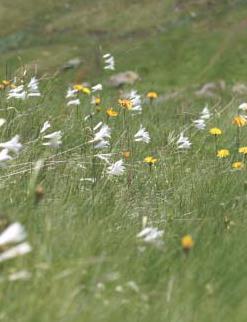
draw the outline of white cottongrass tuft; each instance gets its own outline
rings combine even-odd
[[[203,119],[197,119],[199,120],[194,120],[193,122],[195,127],[200,130],[204,130],[206,126],[205,120]]]
[[[1,262],[20,256],[22,256],[32,251],[32,248],[28,242],[24,242],[20,244],[11,248],[7,250],[0,254],[0,262]]]
[[[6,149],[7,149],[12,152],[17,153],[19,152],[22,147],[22,145],[19,141],[19,135],[14,136],[11,140],[10,140],[6,142],[2,143],[0,143],[0,147]]]
[[[205,120],[210,118],[211,114],[208,108],[208,106],[205,106],[202,111],[200,115],[200,119],[204,119]]]
[[[190,148],[192,144],[189,140],[189,138],[184,136],[183,133],[183,131],[180,135],[179,139],[177,141],[177,145],[178,149],[188,149]]]
[[[5,163],[5,162],[14,159],[8,154],[9,152],[9,150],[7,149],[3,149],[0,153],[0,164],[2,167]]]
[[[247,112],[247,103],[243,103],[239,105],[238,109],[243,111]]]
[[[134,140],[137,142],[140,142],[149,143],[151,139],[150,140],[150,136],[147,130],[141,125],[139,130],[138,131],[134,136]]]
[[[56,131],[52,133],[44,136],[44,139],[48,139],[48,142],[43,143],[44,146],[48,146],[53,148],[57,148],[62,144],[61,137],[62,139],[62,135],[61,131]]]
[[[26,239],[27,234],[26,233],[25,229],[20,223],[16,222],[7,227],[1,234],[0,237],[0,246],[1,246],[14,243],[18,243]]]
[[[44,133],[47,129],[51,127],[51,125],[49,121],[45,121],[40,131],[40,134]]]
[[[104,55],[103,56],[104,62],[105,64],[104,69],[107,70],[115,70],[115,60],[113,56],[109,53],[108,53]]]
[[[137,234],[137,238],[139,238],[143,240],[144,242],[153,244],[157,246],[158,246],[162,245],[163,241],[162,240],[163,234],[164,236],[164,231],[162,230],[158,230],[157,228],[151,227],[147,227],[142,230],[142,231]]]
[[[39,90],[39,82],[37,78],[36,77],[32,77],[30,81],[27,86],[28,90],[28,92],[27,96],[30,97],[37,97],[41,96],[41,94]]]
[[[92,91],[93,92],[102,91],[103,87],[102,84],[96,84],[94,87],[93,85],[91,89]]]
[[[80,105],[80,99],[76,99],[68,101],[67,106],[72,106],[73,105],[77,106]]]
[[[114,163],[107,168],[107,174],[111,176],[119,176],[123,174],[125,170],[125,166],[123,165],[123,161],[122,159]]]

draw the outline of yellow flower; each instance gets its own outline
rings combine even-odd
[[[122,154],[125,159],[128,159],[130,156],[130,151],[123,151]]]
[[[95,105],[99,105],[101,102],[101,98],[99,97],[95,97],[94,103]]]
[[[222,158],[228,157],[230,154],[230,153],[228,149],[220,149],[222,150],[218,150],[217,153],[217,157]]]
[[[236,161],[238,162],[234,162],[232,165],[232,168],[235,169],[240,170],[244,168],[244,163],[240,161]]]
[[[132,101],[127,99],[119,99],[118,102],[122,107],[128,110],[132,109],[133,105]]]
[[[184,251],[188,251],[194,246],[194,242],[191,235],[188,234],[188,235],[183,236],[181,240],[181,244]]]
[[[107,116],[110,117],[116,117],[118,114],[119,113],[112,108],[108,108],[106,111]]]
[[[151,156],[147,156],[144,160],[144,162],[150,165],[150,166],[154,164],[158,161],[157,159]]]
[[[239,149],[239,153],[246,155],[247,153],[247,146],[243,147],[240,147]]]
[[[240,115],[236,116],[235,116],[232,122],[233,124],[239,127],[242,127],[246,125],[247,123],[246,119],[242,116]]]
[[[84,94],[89,95],[91,94],[91,90],[87,87],[85,87],[81,84],[75,84],[73,87],[73,89],[79,92],[82,92]]]
[[[214,127],[216,128],[211,128],[209,131],[210,134],[217,136],[222,134],[222,133],[221,129]]]
[[[151,91],[147,93],[146,97],[150,99],[151,100],[156,99],[158,96],[157,92]]]

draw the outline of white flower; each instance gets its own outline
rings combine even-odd
[[[191,147],[191,143],[188,138],[189,137],[184,137],[183,133],[181,133],[179,138],[177,142],[178,148],[179,149],[189,149]]]
[[[51,125],[49,121],[45,121],[45,122],[42,127],[40,131],[40,134],[44,133],[47,129],[51,127]]]
[[[134,136],[136,142],[140,142],[149,143],[150,141],[150,136],[149,134],[144,127],[143,128],[141,124],[139,131],[138,129],[138,131]]]
[[[141,95],[138,94],[136,90],[131,90],[130,92],[125,95],[125,99],[126,98],[130,100],[131,100],[132,104],[132,108],[131,110],[132,112],[136,112],[140,113],[142,110],[142,105],[141,107],[142,102],[141,99]]]
[[[105,64],[104,69],[107,70],[115,70],[115,62],[114,57],[110,54],[109,53],[104,55],[103,56]]]
[[[9,150],[7,149],[3,149],[0,153],[0,165],[2,162],[2,166],[6,161],[14,159],[8,154]]]
[[[6,120],[2,118],[0,118],[0,127],[4,125],[6,122]]]
[[[39,91],[38,84],[39,86],[39,82],[36,77],[32,77],[28,85],[27,86],[30,91],[33,92]]]
[[[238,109],[243,111],[247,111],[247,103],[243,103],[239,105]]]
[[[193,121],[193,122],[196,128],[200,130],[204,130],[206,126],[204,119],[200,119]]]
[[[104,140],[101,140],[97,143],[96,143],[94,147],[97,149],[102,149],[108,147],[109,147],[110,143],[107,141],[103,139]]]
[[[67,104],[67,106],[76,105],[76,106],[80,105],[80,99],[73,99],[75,100],[70,100]]]
[[[123,164],[123,160],[120,160],[116,162],[111,165],[107,168],[107,173],[110,175],[114,176],[118,176],[123,174],[125,170],[125,168]]]
[[[26,238],[26,233],[25,229],[20,223],[16,222],[7,227],[1,234],[0,237],[0,246],[13,243],[18,243],[22,241]]]
[[[42,144],[45,146],[49,146],[53,148],[55,148],[59,147],[62,143],[61,138],[62,138],[62,134],[61,131],[58,131],[54,132],[50,134],[44,136],[44,138],[49,140],[49,141]]]
[[[9,275],[8,278],[9,281],[26,280],[30,279],[32,275],[31,273],[25,270],[21,270],[21,271],[16,272]]]
[[[9,99],[13,98],[25,100],[27,97],[27,91],[24,90],[24,85],[19,85],[21,86],[18,86],[14,88],[9,91],[7,99]]]
[[[200,115],[201,115],[200,118],[201,119],[205,119],[203,120],[208,119],[209,119],[211,115],[211,113],[209,111],[208,106],[205,106],[202,111]]]
[[[161,239],[164,233],[164,231],[162,230],[158,230],[157,228],[149,227],[145,227],[141,232],[137,234],[137,238],[141,238],[144,242],[148,243],[157,244],[155,245],[160,245],[162,244],[162,240]]]
[[[0,254],[0,262],[1,262],[14,258],[18,256],[21,256],[26,254],[30,252],[31,252],[32,248],[29,243],[25,242],[18,245],[7,250]]]
[[[3,149],[7,149],[12,152],[18,153],[21,148],[22,148],[22,144],[19,141],[19,135],[14,136],[10,141],[9,141],[2,143],[0,143],[0,147],[5,148]]]
[[[99,123],[94,129],[95,130],[99,128],[100,128],[99,131],[94,134],[94,139],[90,142],[96,142],[102,140],[106,138],[110,138],[111,136],[111,130],[108,125],[104,124],[100,123],[102,124]]]
[[[96,85],[91,88],[92,90],[92,92],[102,91],[103,87],[102,84],[98,84]]]
[[[77,90],[70,88],[68,88],[66,96],[66,98],[74,98],[76,96]]]

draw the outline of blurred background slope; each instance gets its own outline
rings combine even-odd
[[[77,68],[64,73],[64,77],[78,81],[88,80],[100,77],[101,69],[99,65],[100,57],[103,52],[111,51],[116,57],[118,70],[132,69],[157,87],[176,86],[183,86],[213,80],[223,79],[230,82],[245,81],[245,74],[244,65],[247,61],[246,49],[247,23],[247,5],[245,0],[152,0],[122,0],[118,1],[108,0],[40,0],[36,1],[28,0],[0,1],[0,72],[2,78],[9,77],[22,65],[26,64],[32,68],[36,65],[39,74],[49,73],[53,74],[60,70],[70,59],[79,58],[82,62]]]

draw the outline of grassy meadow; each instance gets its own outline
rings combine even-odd
[[[146,322],[245,322],[247,318],[247,237],[247,178],[246,174],[247,134],[247,105],[239,109],[239,105],[247,101],[247,87],[246,70],[247,4],[245,0],[152,0],[58,0],[0,0],[0,201],[0,321],[19,322],[109,322],[113,321]],[[14,223],[20,223],[27,233],[26,240],[32,249],[28,254],[6,260],[2,259],[15,243],[1,241],[3,234]],[[111,75],[130,70],[138,73],[139,78],[133,85],[127,84],[120,88],[111,88],[108,81]],[[135,111],[133,101],[127,94],[134,89],[141,95],[141,111]],[[104,69],[105,64],[103,56],[110,52],[115,60],[115,70]],[[68,61],[78,57],[82,63],[75,68],[62,68]],[[150,136],[151,141],[135,136],[141,125]],[[21,146],[6,144],[18,134]],[[37,77],[39,89],[28,85],[32,77]],[[94,91],[93,86],[99,83],[103,85],[103,91]],[[93,97],[100,97],[100,104],[92,103]],[[23,85],[22,89],[11,96],[12,91]],[[69,87],[72,91],[71,97],[65,98]],[[50,123],[47,129],[41,130],[46,121]],[[79,100],[78,104],[67,104],[72,100]],[[54,138],[48,135],[61,130]],[[97,148],[97,143],[104,144],[103,148]]]

